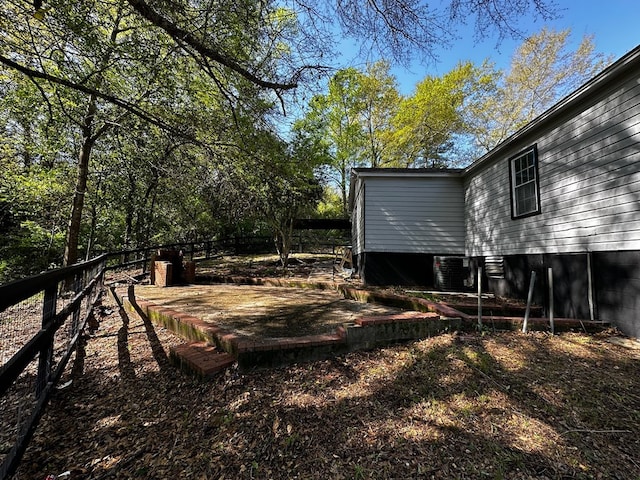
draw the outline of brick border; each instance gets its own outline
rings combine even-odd
[[[477,329],[477,318],[459,311],[449,305],[433,302],[425,299],[357,288],[344,284],[317,283],[283,279],[265,279],[245,277],[220,277],[228,280],[224,283],[233,283],[308,288],[337,289],[345,298],[371,303],[377,303],[412,310],[400,314],[360,317],[353,324],[345,323],[332,334],[274,338],[257,338],[239,334],[191,315],[158,305],[143,299],[123,297],[123,304],[131,311],[144,316],[193,342],[204,342],[232,355],[241,369],[278,366],[301,361],[315,360],[350,351],[373,348],[388,344],[428,337],[448,331],[472,331]],[[573,319],[557,318],[554,323],[557,330],[583,329],[587,331],[600,331],[609,325],[604,322],[593,322]],[[506,330],[521,330],[523,319],[519,317],[506,317],[484,316],[484,323],[487,328]],[[549,331],[549,320],[544,318],[529,318],[530,330]]]
[[[143,315],[150,320],[181,335],[184,339],[208,344],[228,353],[236,359],[240,368],[248,368],[260,366],[273,366],[289,363],[293,361],[319,358],[318,352],[322,353],[322,358],[332,354],[341,353],[347,350],[346,335],[340,331],[333,334],[324,334],[295,337],[269,338],[257,338],[241,335],[217,325],[208,323],[197,317],[155,304],[144,299],[131,299],[123,296],[123,303],[129,311],[139,316]]]
[[[236,361],[235,357],[225,352],[221,352],[215,347],[206,342],[196,341],[174,346],[170,348],[170,359],[184,371],[192,373],[201,378],[210,378],[233,365]]]
[[[477,328],[477,317],[460,311],[446,304],[433,302],[422,298],[368,290],[363,288],[355,287],[347,283],[329,282],[316,282],[302,281],[298,279],[287,279],[235,276],[224,276],[207,275],[198,277],[198,280],[213,283],[252,285],[283,286],[305,288],[336,289],[346,298],[368,303],[377,303],[422,312],[434,312],[444,317],[462,320],[462,328],[466,330],[473,330]],[[554,318],[555,329],[560,331],[577,329],[592,333],[598,332],[610,326],[609,322],[564,318]],[[483,319],[487,327],[512,331],[522,329],[523,317],[511,316],[484,315]],[[550,331],[549,319],[540,317],[530,317],[528,321],[529,329],[535,331]]]

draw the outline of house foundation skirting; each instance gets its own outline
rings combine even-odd
[[[483,275],[483,290],[502,296],[526,300],[532,271],[536,271],[536,280],[532,302],[544,306],[544,315],[548,317],[550,304],[548,268],[553,268],[553,296],[554,316],[558,317],[588,319],[592,318],[613,324],[625,334],[640,338],[640,251],[608,251],[606,252],[581,252],[566,254],[546,254],[512,255],[503,257],[504,273],[503,278],[493,278]],[[484,264],[485,257],[471,257],[470,262],[470,279],[474,278],[477,267]]]
[[[504,274],[500,277],[488,277],[483,267],[483,291],[502,296],[526,301],[532,270],[537,275],[532,302],[543,307],[543,315],[548,317],[550,308],[548,268],[553,268],[553,301],[555,317],[599,320],[614,325],[627,335],[640,338],[640,250],[627,251],[581,252],[557,254],[535,254],[509,255],[503,257]],[[434,254],[387,253],[383,252],[364,252],[355,256],[355,265],[364,283],[370,286],[417,286],[434,287]],[[464,283],[471,289],[476,290],[477,267],[485,265],[485,257],[470,257]]]
[[[375,286],[399,285],[404,286],[432,286],[434,282],[433,269],[434,254],[382,252],[362,252],[355,256],[355,265],[361,278],[366,285]]]

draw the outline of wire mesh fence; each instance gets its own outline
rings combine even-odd
[[[204,260],[215,256],[262,252],[274,250],[271,237],[235,237],[223,240],[180,243],[105,254],[93,260],[10,283],[0,286],[0,480],[8,479],[16,469],[48,401],[49,397],[73,355],[81,338],[82,332],[103,289],[103,281],[114,282],[121,278],[131,279],[135,276],[146,274],[151,261],[163,249],[178,250],[182,259],[193,261]],[[294,240],[293,251],[335,251],[336,242],[320,237],[298,235]]]
[[[39,293],[28,298],[9,307],[0,314],[0,329],[2,333],[0,337],[0,364],[3,365],[31,338],[42,328],[42,313],[44,296],[43,291]]]
[[[81,332],[102,289],[102,280],[106,265],[106,258],[102,257],[93,261],[0,286],[0,479],[5,479],[13,473],[31,437],[55,384],[62,374],[71,357]]]
[[[36,395],[37,375],[39,359],[37,355],[27,366],[0,399],[0,449],[2,462],[1,478],[5,478],[10,473],[11,459],[16,458],[17,446],[26,443],[31,418],[36,410],[38,399]]]
[[[146,272],[149,262],[158,249],[177,249],[190,259],[207,257],[219,247],[211,242],[202,242],[152,247],[104,255],[94,260],[0,286],[0,480],[10,477],[16,469],[41,416],[52,391],[72,357],[83,330],[102,291],[105,272],[126,272],[126,276]]]

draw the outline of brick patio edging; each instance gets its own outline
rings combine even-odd
[[[190,341],[207,343],[234,356],[241,370],[256,367],[273,367],[297,362],[317,360],[352,351],[374,348],[394,343],[425,338],[452,331],[473,331],[477,329],[477,318],[459,311],[448,305],[434,302],[422,298],[362,289],[345,284],[302,282],[298,280],[232,277],[227,279],[227,283],[244,283],[250,281],[250,285],[291,286],[307,288],[337,289],[345,298],[371,303],[377,303],[412,310],[398,314],[357,318],[354,323],[345,323],[330,334],[276,338],[256,338],[239,334],[191,315],[154,304],[146,300],[123,297],[123,303],[127,309],[175,332]],[[556,330],[583,329],[587,331],[600,331],[609,325],[603,322],[591,322],[580,320],[559,318],[555,320]],[[487,328],[503,330],[521,330],[523,318],[518,317],[502,317],[486,316],[483,320]],[[545,318],[529,318],[529,330],[549,331],[549,320]]]
[[[220,351],[214,346],[204,341],[194,341],[174,346],[170,348],[170,360],[182,370],[193,374],[203,379],[210,378],[223,371],[236,363],[236,359],[230,354]]]
[[[342,283],[338,288],[345,298],[357,300],[363,302],[374,303],[425,312],[435,312],[443,318],[458,319],[459,323],[454,322],[456,330],[471,331],[477,330],[477,316],[464,313],[448,305],[427,300],[423,298],[356,288]],[[581,330],[589,333],[597,333],[610,326],[608,322],[563,318],[554,318],[555,331]],[[485,314],[482,318],[484,327],[494,330],[521,331],[524,317],[510,316],[497,316]],[[532,331],[550,331],[549,318],[530,317],[528,321],[528,329]]]
[[[196,277],[196,283],[201,284],[225,284],[246,285],[263,286],[292,287],[325,290],[338,290],[341,284],[328,281],[313,281],[290,278],[265,278],[259,277],[237,276],[200,275]]]
[[[225,276],[204,275],[197,277],[198,282],[252,285],[281,286],[323,289],[334,289],[338,291],[347,299],[352,299],[369,303],[374,303],[422,312],[432,312],[437,313],[442,317],[460,321],[454,323],[459,330],[470,331],[477,330],[477,316],[464,313],[448,305],[418,297],[408,296],[354,287],[348,283],[326,282],[316,282],[290,278],[269,278],[238,276]],[[582,330],[587,333],[594,333],[602,331],[610,326],[609,322],[564,318],[554,318],[554,324],[556,331]],[[485,327],[495,330],[521,331],[524,318],[516,316],[485,315],[482,320]],[[530,317],[528,321],[528,328],[532,331],[550,331],[549,319],[542,317]]]
[[[434,312],[408,312],[392,315],[357,318],[354,323],[346,323],[336,329],[335,333],[293,337],[271,338],[257,338],[245,336],[204,321],[197,317],[155,304],[144,299],[131,299],[126,296],[121,300],[128,311],[144,317],[175,332],[187,340],[194,342],[205,342],[234,356],[240,369],[247,369],[257,367],[273,367],[297,362],[319,360],[335,355],[363,349],[368,349],[399,342],[424,338],[460,328],[460,319],[443,318]]]

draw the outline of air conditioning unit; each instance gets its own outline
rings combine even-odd
[[[434,288],[445,291],[462,291],[464,288],[465,270],[463,257],[445,256],[435,256],[433,265],[434,277]]]

